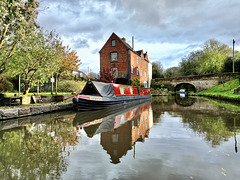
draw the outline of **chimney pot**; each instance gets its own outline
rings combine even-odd
[[[132,36],[132,48],[134,51],[134,36]]]

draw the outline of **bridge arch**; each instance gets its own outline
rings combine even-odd
[[[185,83],[180,83],[176,85],[175,86],[174,91],[176,92],[180,90],[181,89],[188,89],[189,93],[191,91],[194,91],[194,94],[196,92],[196,88],[193,84],[189,83],[185,82],[187,83],[183,82]]]

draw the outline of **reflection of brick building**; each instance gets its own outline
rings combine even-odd
[[[119,120],[116,119],[120,119],[123,123],[125,119],[125,123],[117,128],[110,132],[107,132],[101,133],[101,144],[103,147],[111,157],[112,163],[119,163],[122,156],[126,155],[127,151],[132,149],[132,146],[138,141],[144,142],[146,136],[147,137],[148,137],[151,126],[150,119],[149,115],[152,114],[148,111],[150,111],[151,103],[142,106],[137,109],[135,109],[116,117],[115,122]]]
[[[152,76],[152,66],[148,58],[148,54],[143,52],[143,50],[137,51],[134,50],[133,44],[132,43],[132,47],[127,43],[125,38],[120,38],[114,33],[113,33],[99,52],[100,54],[100,70],[102,73],[104,69],[114,70],[117,78],[124,78],[128,80],[135,78],[135,77],[139,79],[141,83],[145,85],[145,87],[150,87],[151,80]]]

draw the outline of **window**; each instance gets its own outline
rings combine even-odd
[[[116,46],[116,40],[115,39],[111,41],[111,46]]]
[[[145,62],[145,68],[147,68],[147,62]]]
[[[139,70],[140,69],[136,68],[136,74],[139,75]]]
[[[147,72],[145,70],[145,77],[147,77]]]
[[[134,94],[134,91],[131,87],[130,89],[130,93],[133,94]]]
[[[132,128],[134,128],[134,120],[132,120]]]
[[[134,66],[131,66],[131,73],[134,74]]]
[[[114,78],[117,78],[118,76],[118,68],[111,68],[111,72],[113,73]]]
[[[119,135],[117,134],[112,134],[111,140],[113,144],[118,144],[119,140]]]
[[[141,70],[141,76],[143,76],[143,70]]]
[[[110,55],[110,61],[118,61],[118,53],[116,52],[111,52]]]
[[[137,64],[139,64],[139,57],[137,57]]]
[[[121,94],[125,94],[125,88],[121,87],[120,88],[120,92]]]

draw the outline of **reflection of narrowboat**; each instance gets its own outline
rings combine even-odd
[[[78,110],[94,110],[107,108],[109,107],[113,107],[114,105],[125,104],[137,101],[143,102],[147,100],[152,98],[152,96],[150,92],[150,89],[131,86],[127,85],[123,85],[111,83],[107,83],[92,81],[88,81],[80,94],[76,94],[74,98],[73,99],[73,103],[77,105]]]
[[[94,111],[89,114],[90,113],[84,112],[78,112],[75,117],[73,122],[73,126],[77,127],[77,129],[81,128],[85,128],[84,129],[90,138],[96,134],[104,132],[108,132],[118,128],[127,122],[132,120],[134,118],[141,115],[141,113],[150,108],[151,104],[151,100],[143,103],[139,103],[135,102],[130,105],[129,104],[122,106],[124,105],[114,106],[118,109],[116,111],[115,108],[111,108]],[[152,114],[150,115],[149,113],[149,123],[148,127],[152,128]]]

